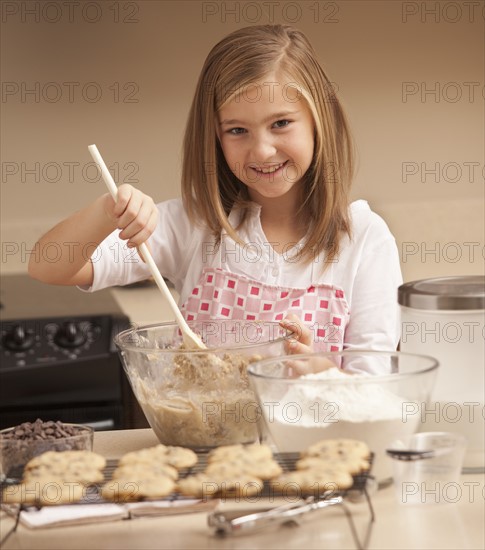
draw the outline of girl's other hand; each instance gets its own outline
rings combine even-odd
[[[288,354],[296,354],[313,353],[312,331],[307,326],[302,323],[297,315],[290,313],[280,322],[280,326],[293,332],[293,335],[285,341],[285,352]]]
[[[147,240],[153,232],[157,224],[159,215],[158,210],[152,198],[128,184],[121,184],[118,189],[118,193],[116,203],[108,193],[104,197],[104,209],[107,216],[115,225],[121,231],[119,235],[120,238],[128,241],[128,247],[134,247],[138,246]]]
[[[289,339],[285,341],[285,352],[290,355],[314,353],[312,338],[312,333],[310,329],[302,323],[300,319],[294,314],[289,314],[280,322],[280,326],[293,332],[293,334]],[[299,377],[308,374],[313,374],[337,367],[336,363],[330,359],[325,357],[314,356],[306,360],[288,360],[288,365],[291,369],[290,372],[292,377]]]

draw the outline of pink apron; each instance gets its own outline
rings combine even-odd
[[[313,283],[307,288],[288,288],[266,284],[226,270],[220,267],[209,267],[203,269],[198,283],[180,309],[188,321],[199,321],[214,319],[280,321],[289,313],[295,313],[312,332],[313,347],[314,351],[342,351],[345,330],[350,314],[348,303],[341,288],[329,284]],[[314,279],[312,266],[312,281]]]

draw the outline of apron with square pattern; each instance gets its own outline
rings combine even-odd
[[[224,264],[221,253],[219,256],[219,266],[204,268],[197,284],[181,308],[187,321],[200,321],[216,319],[242,320],[280,321],[289,313],[294,313],[312,331],[313,351],[341,351],[343,347],[345,329],[350,317],[350,310],[342,288],[329,284],[313,282],[306,288],[298,288],[282,287],[259,282],[248,277],[230,272]],[[314,267],[312,262],[312,271],[311,280],[314,281]]]

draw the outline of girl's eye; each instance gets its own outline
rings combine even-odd
[[[290,121],[285,119],[283,120],[279,120],[274,123],[274,126],[277,128],[283,128],[289,125],[290,123]]]
[[[237,135],[241,134],[245,132],[245,129],[241,128],[233,128],[229,130],[228,129],[228,133],[233,135]]]

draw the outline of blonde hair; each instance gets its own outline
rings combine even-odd
[[[316,54],[308,40],[302,32],[287,25],[262,25],[240,29],[223,38],[210,52],[202,69],[197,85],[186,128],[184,140],[182,175],[182,196],[189,218],[194,222],[203,221],[219,240],[223,228],[237,242],[242,242],[227,218],[234,205],[242,208],[241,224],[245,219],[249,206],[247,188],[232,172],[226,162],[216,134],[217,112],[243,88],[261,80],[270,73],[281,72],[290,77],[307,103],[314,119],[315,137],[313,160],[304,176],[303,201],[300,212],[307,225],[307,239],[300,253],[303,261],[310,261],[322,252],[326,254],[326,265],[338,256],[340,239],[345,234],[350,236],[349,203],[348,195],[353,174],[353,144],[344,112],[329,80],[317,60]]]

